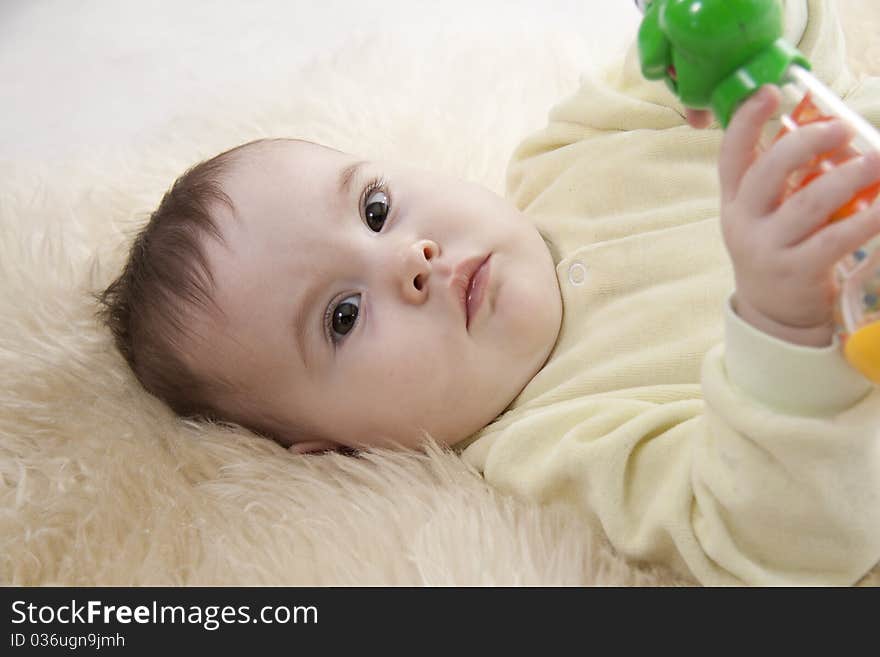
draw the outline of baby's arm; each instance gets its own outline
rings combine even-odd
[[[781,340],[805,346],[824,347],[833,342],[833,308],[838,291],[833,271],[834,264],[880,233],[880,203],[844,221],[827,224],[828,217],[861,190],[880,179],[880,154],[873,152],[863,158],[855,158],[818,178],[780,204],[785,183],[791,173],[808,165],[815,157],[843,146],[853,135],[843,122],[819,122],[791,132],[765,152],[758,150],[762,128],[779,107],[779,90],[766,86],[739,109],[732,119],[722,145],[719,166],[721,189],[721,218],[724,240],[733,264],[736,286],[734,301],[736,313],[754,327]]]

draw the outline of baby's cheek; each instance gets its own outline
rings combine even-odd
[[[393,398],[398,395],[410,396],[417,390],[444,385],[445,374],[455,368],[455,364],[463,362],[467,355],[452,351],[442,331],[421,329],[416,325],[383,343],[382,347],[372,351],[367,365],[370,375],[369,379],[385,391]]]

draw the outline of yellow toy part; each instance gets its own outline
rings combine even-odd
[[[847,361],[872,382],[880,384],[880,322],[874,322],[859,329],[851,334],[846,341],[844,351]]]

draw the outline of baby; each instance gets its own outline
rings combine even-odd
[[[495,419],[544,364],[558,335],[562,309],[553,260],[539,233],[511,203],[478,186],[420,171],[357,158],[310,142],[278,138],[242,145],[194,168],[178,180],[135,243],[124,273],[105,293],[111,324],[120,346],[143,385],[181,414],[210,416],[233,421],[273,437],[298,453],[371,445],[413,447],[429,435],[442,444],[455,444]]]
[[[123,354],[143,386],[179,413],[236,422],[302,453],[373,446],[417,447],[428,437],[455,448],[497,488],[544,502],[574,503],[630,559],[663,563],[706,584],[848,584],[856,581],[880,559],[880,394],[844,363],[833,331],[834,263],[880,231],[879,205],[843,222],[825,225],[831,212],[880,176],[877,156],[850,161],[779,204],[787,174],[852,137],[843,124],[805,126],[759,155],[760,134],[779,106],[779,90],[765,87],[742,106],[726,131],[689,129],[675,101],[662,87],[642,81],[631,58],[619,73],[589,82],[552,112],[549,127],[523,142],[510,164],[510,202],[473,184],[351,155],[298,139],[261,140],[232,149],[187,171],[174,185],[135,242],[123,273],[103,294],[107,321]],[[828,3],[801,1],[810,14],[800,46],[813,61],[835,60],[836,21]],[[864,112],[880,106],[880,93],[866,94]],[[692,124],[705,124],[705,115],[688,113]]]

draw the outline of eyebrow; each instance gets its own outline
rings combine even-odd
[[[338,179],[338,191],[340,195],[345,195],[350,193],[350,187],[353,180],[359,169],[367,163],[365,160],[360,160],[342,169]]]
[[[309,288],[303,296],[302,301],[295,309],[294,322],[294,333],[299,349],[299,353],[304,365],[307,369],[313,360],[312,355],[313,350],[309,348],[311,343],[307,338],[313,332],[308,324],[308,320],[311,315],[310,311],[314,304],[320,288],[318,283]],[[369,162],[361,160],[344,167],[340,172],[337,182],[337,191],[340,196],[346,196],[350,194],[351,186],[359,170]],[[323,327],[319,339],[323,339]],[[324,309],[320,314],[323,322]]]

